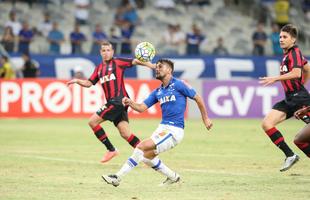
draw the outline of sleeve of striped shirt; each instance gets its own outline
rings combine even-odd
[[[303,57],[303,66],[307,64],[308,63],[307,59]]]
[[[99,80],[98,72],[100,65],[98,65],[94,70],[94,71],[88,80],[92,82],[93,85],[95,85]]]
[[[116,64],[120,67],[127,68],[134,66],[132,65],[133,59],[131,58],[116,58],[115,60]]]
[[[292,67],[295,68],[302,68],[304,64],[303,61],[303,57],[301,52],[298,48],[294,48],[291,52],[292,60],[291,59],[292,65]]]

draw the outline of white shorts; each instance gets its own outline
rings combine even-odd
[[[180,143],[183,138],[184,134],[184,129],[173,126],[160,124],[156,130],[153,133],[151,137],[152,141],[155,143],[156,147],[155,154],[158,154],[166,151],[173,148],[178,144]]]

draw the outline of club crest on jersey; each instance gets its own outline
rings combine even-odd
[[[171,85],[170,83],[168,90],[170,91],[174,91],[176,89],[174,88],[175,84],[173,82]]]
[[[165,96],[160,98],[159,100],[160,104],[166,103],[167,102],[176,101],[176,99],[175,95],[168,95],[170,96]]]
[[[108,82],[112,80],[115,80],[116,78],[113,72],[112,74],[108,75],[106,75],[100,78],[100,83],[103,83]]]
[[[162,93],[162,89],[160,87],[157,92],[157,95],[161,95]]]

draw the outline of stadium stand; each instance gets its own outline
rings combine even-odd
[[[210,3],[203,6],[193,5],[184,6],[181,0],[175,1],[175,8],[167,10],[155,8],[156,1],[145,0],[142,8],[136,8],[136,12],[140,19],[131,38],[132,46],[141,41],[148,41],[154,44],[160,53],[162,49],[161,34],[166,28],[168,24],[177,24],[181,25],[181,30],[185,33],[189,32],[193,23],[197,24],[202,29],[202,33],[206,36],[206,41],[201,47],[201,52],[205,54],[211,53],[216,45],[218,37],[224,38],[225,44],[231,54],[236,55],[249,55],[252,51],[252,34],[255,30],[257,22],[263,17],[265,17],[265,31],[269,34],[272,32],[270,26],[275,16],[272,4],[275,1],[257,0],[251,0],[251,4],[247,1],[242,0],[238,1],[225,0],[221,1],[216,0],[206,1]],[[42,1],[36,0],[31,7],[24,1],[18,1],[14,4],[9,1],[2,1],[0,9],[0,18],[2,22],[7,22],[10,10],[15,10],[20,21],[28,21],[32,27],[37,27],[43,20],[43,13],[47,11],[50,15],[51,21],[58,21],[60,29],[65,36],[65,41],[61,48],[61,54],[68,54],[72,51],[69,37],[70,33],[73,29],[75,21],[74,14],[76,9],[74,0],[65,1],[57,0],[49,0],[47,4],[38,3]],[[81,31],[86,35],[87,41],[83,47],[83,51],[86,53],[90,52],[92,43],[92,33],[96,24],[98,23],[102,24],[105,33],[109,33],[110,27],[115,27],[114,22],[115,14],[118,6],[127,1],[122,1],[92,0],[90,5],[89,12],[89,24],[81,26]],[[295,24],[300,28],[301,32],[302,48],[305,54],[309,54],[310,36],[310,26],[304,13],[301,1],[291,1],[290,8],[290,21]],[[48,52],[48,42],[44,36],[36,35],[30,49],[31,53],[44,54]],[[266,55],[272,55],[272,49],[270,39],[266,46]],[[4,31],[4,23],[0,23],[0,36]],[[263,13],[261,9],[265,9],[272,14]],[[183,44],[182,49],[181,53],[185,53],[185,44]],[[133,0],[127,2],[135,4]]]

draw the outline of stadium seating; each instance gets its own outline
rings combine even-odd
[[[141,25],[138,25],[132,38],[135,42],[144,41],[150,41],[155,45],[159,53],[161,50],[161,33],[165,30],[168,23],[180,23],[183,32],[190,32],[192,23],[195,22],[202,28],[202,32],[207,36],[207,42],[201,47],[203,53],[210,53],[216,45],[217,38],[220,36],[224,38],[224,43],[230,53],[237,55],[246,55],[250,53],[252,49],[252,32],[253,34],[257,20],[250,16],[245,16],[237,7],[225,7],[223,1],[212,0],[210,5],[201,7],[195,6],[189,6],[187,10],[182,4],[177,4],[174,10],[169,12],[162,10],[155,9],[152,1],[146,0],[146,5],[144,9],[138,9],[138,14],[141,19]],[[88,53],[91,47],[92,39],[91,35],[95,24],[101,22],[107,35],[111,26],[113,25],[114,15],[116,8],[116,2],[112,5],[106,1],[102,0],[100,1],[92,1],[92,5],[90,10],[89,25],[81,27],[81,31],[87,36],[88,42],[83,46],[84,52]],[[59,22],[60,28],[64,33],[66,40],[62,47],[61,52],[65,54],[70,53],[71,45],[70,47],[69,34],[73,30],[74,22],[74,11],[75,9],[73,1],[64,1],[63,6],[56,1],[52,1],[48,6],[48,10],[51,14],[51,19]],[[38,25],[42,17],[42,5],[38,4],[34,4],[31,10],[26,3],[18,1],[15,8],[19,19],[28,20],[33,27]],[[310,25],[303,20],[299,12],[301,8],[294,6],[291,12],[294,16],[292,22],[295,23],[304,30],[303,35],[305,43],[300,44],[309,48],[310,43]],[[48,48],[48,44],[43,36],[36,36],[31,46],[31,53],[46,53]],[[0,13],[0,20],[5,23],[8,19],[8,14],[12,7],[10,1],[1,2]],[[267,55],[272,55],[271,43],[268,41],[266,48]],[[3,33],[4,24],[0,24],[0,34]],[[270,34],[270,27],[265,27],[266,32]],[[304,52],[310,51],[308,48],[304,48]],[[153,36],[156,32],[156,37]]]

